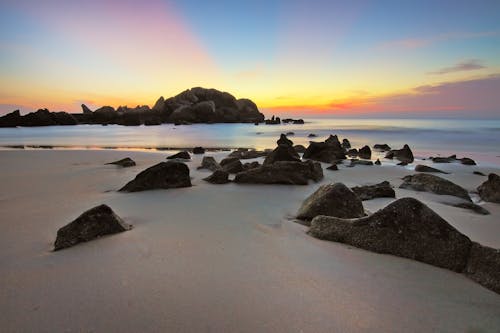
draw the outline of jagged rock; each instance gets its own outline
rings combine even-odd
[[[91,114],[94,112],[88,108],[85,104],[81,104],[81,106],[83,114]]]
[[[482,183],[477,189],[480,197],[485,201],[497,203],[500,203],[500,177],[496,174],[492,173],[488,175],[488,180]]]
[[[39,109],[38,111],[30,113],[21,117],[21,122],[20,126],[32,127],[41,126],[51,126],[58,125],[54,119],[51,113],[48,109]]]
[[[300,161],[300,158],[298,154],[291,145],[284,144],[280,144],[277,148],[275,148],[272,152],[268,154],[263,163],[264,165],[271,164],[272,164],[278,161]]]
[[[263,151],[252,150],[244,149],[239,149],[232,152],[227,156],[230,157],[234,157],[240,159],[250,159],[262,157],[267,156],[268,153]]]
[[[203,154],[205,153],[205,149],[202,147],[194,147],[193,150],[193,154]]]
[[[476,162],[470,158],[465,157],[461,159],[460,160],[461,164],[468,165],[476,165]]]
[[[15,111],[9,113],[1,117],[0,118],[0,127],[13,127],[20,126],[22,122],[22,118],[19,110],[15,110]]]
[[[448,174],[448,173],[438,169],[424,165],[417,165],[414,170],[418,172],[438,173]]]
[[[348,139],[344,138],[342,142],[342,146],[344,149],[348,149],[351,148],[351,145]]]
[[[127,192],[134,192],[155,189],[165,189],[187,187],[192,186],[189,174],[189,169],[187,165],[178,161],[169,161],[165,162],[162,162],[144,170],[137,175],[133,180],[128,183],[118,191]]]
[[[73,246],[79,243],[89,241],[102,236],[122,232],[131,229],[131,226],[126,223],[118,216],[117,216],[109,206],[103,204],[86,211],[73,221],[57,231],[57,236],[54,245],[54,251],[56,251]]]
[[[229,173],[237,173],[243,171],[243,166],[241,162],[238,158],[224,158],[220,163],[221,166],[223,170]]]
[[[365,146],[360,149],[359,148],[358,155],[359,157],[365,159],[370,159],[371,157],[371,150],[369,146],[365,145]]]
[[[423,191],[430,192],[441,195],[449,195],[459,197],[464,199],[470,202],[471,198],[466,190],[458,185],[451,182],[443,178],[430,174],[420,173],[422,174],[409,175],[404,177],[403,180],[404,181],[400,186],[400,188],[409,189],[417,191]]]
[[[210,183],[215,184],[225,184],[229,182],[230,182],[229,178],[229,173],[223,170],[215,170],[212,175],[203,179],[204,180]]]
[[[214,157],[210,156],[204,156],[202,160],[201,165],[196,169],[207,169],[214,172],[217,170],[223,169],[222,168],[216,161]]]
[[[453,204],[454,207],[456,207],[470,210],[478,214],[483,215],[488,215],[491,213],[490,212],[481,206],[478,205],[470,202],[465,202],[461,203]]]
[[[364,216],[364,210],[361,200],[347,187],[341,183],[336,183],[321,186],[303,202],[297,214],[297,219],[301,220],[308,221],[319,215],[334,216],[344,218],[352,218]],[[306,221],[305,225],[309,225]]]
[[[277,145],[284,145],[293,146],[293,141],[289,140],[285,134],[281,134],[279,139],[277,141]]]
[[[234,182],[239,183],[272,184],[308,185],[308,180],[318,181],[323,178],[323,174],[321,166],[319,163],[310,161],[304,162],[282,161],[243,171],[236,174]]]
[[[117,165],[123,167],[131,167],[136,165],[135,161],[128,157],[124,158],[123,159],[108,163],[105,164],[112,165]]]
[[[303,153],[307,150],[306,149],[303,145],[297,145],[293,146],[294,150],[298,153]]]
[[[376,144],[372,147],[376,150],[383,151],[390,151],[391,149],[391,147],[389,145],[385,144]]]
[[[337,164],[332,164],[331,166],[327,167],[327,170],[338,171],[338,167]]]
[[[373,163],[376,165],[381,165],[381,161],[378,159]]]
[[[357,165],[373,166],[373,162],[371,161],[363,160],[353,159],[352,159],[351,158],[349,167],[353,167]]]
[[[337,135],[330,135],[325,141],[325,143],[332,145],[338,146],[341,147],[341,145]]]
[[[395,158],[402,162],[411,163],[415,160],[414,159],[412,152],[410,148],[406,143],[403,148],[398,150],[391,150],[386,154],[385,158],[391,159]]]
[[[404,198],[396,201],[384,208],[369,216],[356,219],[345,219],[334,217],[318,216],[312,220],[309,234],[317,238],[344,243],[374,252],[394,255],[412,259],[458,272],[462,272],[465,268],[471,247],[470,239],[455,229],[437,214],[424,204],[413,198]]]
[[[181,151],[173,155],[167,157],[167,159],[179,159],[190,160],[191,158],[190,154],[186,151]]]
[[[384,181],[378,184],[361,186],[352,187],[351,189],[362,201],[369,200],[382,197],[395,198],[395,192],[388,181]]]
[[[324,142],[312,142],[312,140],[303,155],[303,159],[309,159],[327,163],[335,163],[335,161],[342,160],[346,158],[344,151],[339,142],[337,136],[331,136]]]
[[[470,253],[465,271],[465,273],[468,277],[489,289],[490,289],[500,295],[500,250],[484,246],[480,244],[473,242],[470,251]]]

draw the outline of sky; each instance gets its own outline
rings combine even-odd
[[[44,107],[54,111],[80,112],[82,102],[93,108],[105,105],[153,105],[159,96],[169,97],[189,88],[199,86],[227,91],[239,98],[251,98],[266,114],[301,115],[391,115],[442,116],[480,118],[500,118],[500,1],[383,1],[256,0],[250,1],[136,0],[0,0],[0,115],[18,108],[24,113]]]

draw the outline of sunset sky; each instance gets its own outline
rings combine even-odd
[[[42,107],[80,113],[80,104],[85,103],[91,107],[147,104],[151,106],[159,96],[169,97],[193,86],[211,87],[227,91],[238,97],[250,97],[267,113],[404,115],[408,114],[447,115],[475,117],[500,117],[500,1],[271,1],[233,1],[93,0],[79,1],[49,0],[0,0],[0,114],[20,108],[23,113]]]

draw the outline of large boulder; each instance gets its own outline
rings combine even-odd
[[[105,164],[112,165],[116,165],[122,167],[131,167],[136,165],[135,161],[128,157],[112,162],[108,163]]]
[[[201,165],[197,168],[200,169],[209,169],[207,170],[214,171],[219,170],[222,168],[218,162],[216,161],[214,157],[210,156],[204,156],[202,160]]]
[[[293,147],[293,146],[286,144],[281,144],[276,148],[272,151],[272,152],[268,154],[263,163],[264,165],[271,164],[272,164],[278,161],[300,161],[300,157]]]
[[[428,166],[418,164],[420,165],[416,165],[414,170],[417,172],[438,173],[448,174],[448,173],[438,169]]]
[[[484,246],[474,242],[471,247],[470,253],[465,271],[466,275],[473,280],[499,294],[500,294],[500,250]]]
[[[203,179],[204,180],[210,183],[215,184],[225,184],[229,182],[230,182],[229,177],[229,173],[223,170],[215,170],[212,175],[209,176]]]
[[[359,149],[358,154],[359,157],[365,159],[371,159],[371,154],[372,154],[371,150],[369,146],[366,145]]]
[[[466,266],[471,246],[470,239],[458,231],[437,214],[424,204],[413,198],[404,198],[396,201],[384,208],[369,216],[356,219],[346,219],[324,216],[318,216],[312,220],[309,234],[317,238],[327,240],[345,243],[356,247],[375,252],[389,254],[412,259],[458,272],[462,272]]]
[[[335,163],[339,160],[345,159],[346,157],[344,151],[339,142],[334,140],[336,137],[331,137],[324,142],[312,142],[312,140],[303,155],[303,159],[309,159],[318,161],[326,163]]]
[[[480,196],[484,201],[492,202],[496,203],[500,203],[500,177],[496,174],[492,173],[488,175],[488,180],[482,183],[477,189]]]
[[[118,191],[127,192],[134,192],[155,189],[163,189],[187,187],[192,187],[189,173],[189,169],[187,165],[181,162],[175,161],[169,161],[165,162],[162,162],[151,167],[141,172],[131,181]]]
[[[237,158],[230,157],[223,159],[220,163],[220,164],[223,170],[229,173],[237,173],[243,171],[243,167],[242,162]]]
[[[336,183],[321,186],[303,202],[297,214],[297,219],[306,221],[305,224],[309,226],[308,222],[318,215],[333,216],[343,218],[352,218],[364,216],[364,211],[362,203],[355,193],[342,183]]]
[[[352,187],[351,189],[362,201],[369,200],[382,197],[395,198],[395,192],[388,181],[384,181],[378,184],[361,186]]]
[[[403,182],[400,186],[400,188],[413,190],[418,191],[422,191],[431,192],[440,195],[449,195],[459,197],[471,202],[471,199],[468,193],[465,189],[458,185],[452,182],[437,176],[430,174],[421,173],[421,174],[410,175],[403,177]]]
[[[319,163],[310,161],[304,162],[286,161],[282,161],[271,164],[264,165],[237,173],[234,182],[239,183],[272,184],[307,185],[309,180],[318,181],[323,178],[323,174],[321,166]]]
[[[102,204],[87,211],[82,214],[75,220],[58,230],[56,239],[54,245],[54,251],[56,251],[73,246],[79,243],[89,241],[102,236],[122,232],[131,229],[131,226],[126,223],[118,216],[117,216],[109,206]]]
[[[398,150],[391,150],[386,154],[385,158],[391,159],[395,158],[402,162],[408,163],[412,163],[414,161],[414,157],[412,152],[410,148],[406,143],[403,148]]]

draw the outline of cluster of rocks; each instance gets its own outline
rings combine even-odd
[[[163,123],[185,124],[198,123],[235,123],[239,122],[250,123],[259,123],[264,121],[264,115],[260,113],[255,103],[248,99],[237,99],[229,93],[211,89],[196,87],[182,92],[175,96],[165,99],[161,96],[152,108],[146,105],[133,108],[121,106],[116,109],[110,106],[104,106],[94,111],[90,110],[86,105],[82,104],[82,113],[51,112],[45,108],[22,116],[18,109],[0,118],[0,127],[73,125],[82,124],[116,124],[129,126],[148,125],[159,125]]]
[[[429,159],[434,163],[447,163],[460,162],[461,164],[468,165],[476,165],[476,162],[472,159],[467,157],[459,158],[458,159],[456,155],[450,155],[452,156],[444,157],[430,157]]]

